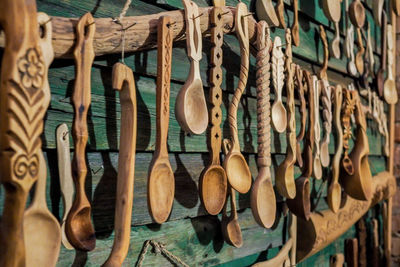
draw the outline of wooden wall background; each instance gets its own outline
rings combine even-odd
[[[125,63],[134,70],[137,92],[138,116],[138,126],[134,200],[130,251],[124,265],[134,266],[145,241],[151,239],[164,243],[167,249],[191,266],[245,266],[274,256],[286,239],[287,228],[286,219],[282,214],[283,202],[278,196],[279,215],[275,227],[267,230],[258,226],[254,220],[250,209],[249,194],[238,196],[239,221],[242,228],[244,243],[243,248],[237,249],[224,243],[220,228],[220,216],[206,216],[198,195],[198,178],[208,160],[206,135],[186,136],[181,130],[175,118],[174,109],[176,95],[187,77],[189,64],[184,42],[174,43],[171,89],[169,138],[168,139],[170,158],[176,181],[175,202],[169,221],[160,226],[153,223],[148,213],[146,197],[147,172],[155,145],[156,103],[155,99],[156,75],[156,50],[126,55]],[[110,252],[113,241],[113,228],[120,125],[120,109],[118,93],[111,88],[111,72],[113,64],[120,60],[120,54],[115,54],[96,58],[92,68],[92,103],[89,118],[89,141],[87,149],[88,173],[86,188],[92,204],[93,221],[97,238],[97,248],[89,253],[78,252],[61,249],[58,266],[99,266],[104,262]],[[43,140],[49,168],[48,205],[57,218],[62,217],[63,207],[59,188],[55,134],[56,126],[65,122],[71,127],[73,116],[71,100],[75,74],[73,60],[55,60],[48,74],[52,95],[51,102],[46,118]],[[317,72],[321,65],[323,52],[318,29],[320,23],[326,28],[329,42],[334,36],[334,28],[322,12],[322,0],[299,0],[300,47],[293,47],[294,61],[310,71]],[[249,164],[254,179],[257,175],[256,159],[257,143],[255,69],[255,59],[251,58],[249,84],[239,106],[238,123],[241,148]],[[38,9],[52,16],[79,17],[89,11],[96,17],[117,17],[126,0],[38,0]],[[240,56],[238,42],[234,36],[226,36],[224,49],[223,116],[223,135],[228,138],[227,107],[238,80]],[[368,119],[368,132],[370,148],[369,160],[373,174],[384,171],[387,159],[383,156],[383,139],[377,131],[377,125]],[[127,16],[150,14],[183,8],[180,0],[153,0],[145,1],[133,0]],[[302,262],[297,266],[327,266],[330,255],[343,252],[344,239],[357,235],[353,226],[349,231],[321,252]],[[340,83],[346,85],[356,78],[348,75],[346,70],[347,60],[343,55],[341,60],[330,58],[328,76],[332,84]],[[367,19],[371,26],[376,71],[379,66],[380,44],[380,29],[374,24],[371,11],[372,0],[364,0],[367,7]],[[274,168],[283,160],[286,149],[286,135],[274,133],[272,150]],[[313,200],[319,210],[328,209],[325,199],[328,182],[315,181],[312,185]],[[208,92],[208,72],[210,45],[208,38],[203,40],[203,59],[201,63],[201,70],[206,96]],[[172,264],[162,256],[149,251],[144,262],[144,266],[166,266]],[[291,26],[293,15],[290,0],[285,0],[286,7],[285,16],[287,24]],[[379,215],[380,205],[370,211],[366,217],[368,223],[371,217]],[[342,48],[344,40],[345,23],[342,16],[340,23]],[[210,6],[211,0],[194,0],[200,6]],[[248,6],[254,12],[255,0],[243,0]],[[275,29],[271,34],[283,37],[283,30]],[[0,188],[0,215],[4,193]],[[237,0],[227,0],[227,5],[236,6]],[[316,197],[321,187],[323,193],[319,202]],[[334,143],[330,147],[330,153],[334,154]],[[329,176],[329,171],[325,170],[324,178]],[[301,174],[298,168],[295,173]]]

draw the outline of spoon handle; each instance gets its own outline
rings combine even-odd
[[[303,71],[303,75],[306,81],[308,92],[308,97],[309,119],[308,131],[307,133],[306,140],[304,148],[304,161],[303,172],[302,177],[309,177],[312,175],[313,165],[313,153],[314,147],[315,125],[315,108],[314,101],[315,103],[314,94],[314,85],[310,73],[307,71]]]
[[[286,124],[279,127],[275,124],[280,121],[279,117],[283,114],[274,111],[274,107],[282,105],[282,91],[284,83],[284,55],[282,51],[281,39],[277,36],[276,36],[273,43],[272,56],[272,79],[275,95],[275,99],[272,108],[273,112],[271,113],[272,119],[272,125],[275,130],[279,132],[283,132],[286,128]],[[286,116],[286,111],[284,107],[282,109],[282,113]],[[280,122],[283,124],[285,122]]]
[[[333,159],[332,170],[332,179],[333,177],[332,183],[337,183],[339,178],[340,168],[340,160],[342,156],[343,150],[343,131],[341,123],[341,109],[343,101],[343,90],[341,86],[339,85],[338,84],[334,90],[334,122],[336,133],[336,142],[335,140],[336,146],[336,152]]]
[[[209,99],[212,106],[209,119],[211,126],[208,138],[212,164],[220,164],[220,156],[222,133],[220,125],[222,121],[222,111],[220,107],[222,103],[222,92],[221,87],[223,76],[221,67],[223,59],[223,53],[222,49],[223,41],[223,21],[221,15],[222,11],[222,7],[213,7],[211,14],[211,41],[213,45],[211,49],[211,57],[210,82],[211,86]]]
[[[156,121],[156,140],[155,157],[161,156],[162,157],[168,157],[167,141],[168,139],[169,112],[170,96],[170,81],[171,75],[172,53],[172,31],[170,27],[171,21],[169,17],[164,16],[159,19],[158,28],[158,38],[157,45],[158,49],[157,56],[157,71],[156,112],[157,116]]]
[[[300,66],[296,66],[296,76],[298,92],[299,99],[300,103],[300,107],[301,125],[299,134],[297,136],[296,141],[296,158],[297,164],[301,169],[303,166],[302,152],[301,149],[300,144],[304,138],[306,129],[307,117],[307,110],[305,97],[304,93],[303,78],[303,74]]]
[[[262,21],[257,24],[257,48],[258,50],[256,60],[256,64],[257,70],[256,74],[257,94],[257,112],[258,144],[258,155],[257,162],[259,168],[264,167],[271,167],[271,162],[270,148],[271,144],[271,128],[270,124],[271,120],[270,93],[270,69],[271,65],[270,60],[270,51],[272,44],[270,37],[270,31],[265,21]],[[265,33],[266,29],[268,33]]]
[[[344,88],[343,89],[343,94],[345,99],[343,108],[342,113],[341,121],[343,128],[343,144],[344,154],[342,160],[342,164],[344,168],[348,173],[348,174],[352,174],[353,172],[353,165],[351,160],[349,156],[349,141],[351,137],[352,133],[351,128],[351,115],[353,114],[354,108],[355,103],[351,93],[348,89]]]
[[[297,48],[300,44],[299,28],[298,19],[298,0],[292,0],[293,6],[293,14],[294,12],[293,19],[293,23],[291,29],[293,43]]]
[[[241,63],[240,70],[239,82],[234,94],[233,98],[229,106],[228,115],[228,119],[230,128],[230,132],[233,144],[232,145],[232,151],[240,151],[240,147],[239,142],[237,126],[237,114],[239,102],[247,84],[249,67],[249,39],[248,16],[248,12],[246,4],[240,2],[237,6],[237,10],[235,16],[235,31],[240,44]]]
[[[284,1],[282,0],[277,0],[277,5],[276,3],[275,9],[279,22],[279,27],[282,28],[286,28],[286,24],[284,16]]]
[[[387,61],[388,75],[387,79],[390,80],[394,80],[393,73],[393,68],[394,60],[395,56],[393,52],[393,34],[392,25],[388,24],[387,27],[387,56]]]
[[[357,43],[358,51],[356,57],[357,58],[356,65],[358,71],[361,75],[364,71],[364,64],[358,64],[358,59],[363,60],[363,56],[365,52],[365,49],[363,45],[362,38],[361,29],[359,28],[357,28]]]
[[[0,160],[1,172],[0,181],[4,186],[5,192],[2,219],[0,226],[0,266],[25,266],[25,248],[23,236],[23,217],[27,196],[32,185],[38,178],[40,171],[40,158],[42,142],[40,136],[43,130],[43,120],[45,113],[46,92],[44,92],[45,76],[43,72],[47,71],[39,41],[38,25],[36,9],[36,1],[28,0],[16,0],[12,1],[3,1],[0,10],[0,23],[6,37],[5,47],[3,53],[1,73],[0,108],[1,123],[0,132],[0,151],[1,155]]]
[[[198,6],[194,2],[190,0],[182,0],[184,6],[185,12],[185,21],[186,33],[187,53],[189,58],[194,61],[199,62],[202,57],[202,44],[201,25],[200,23],[201,19],[201,15],[199,16]]]
[[[332,39],[331,46],[331,52],[335,58],[340,59],[341,55],[340,50],[340,34],[339,21],[335,22],[334,21],[335,29],[335,36],[333,41]]]
[[[319,116],[319,112],[320,104],[319,106],[320,86],[320,82],[317,77],[318,76],[313,75],[314,103],[314,122],[315,120],[314,127],[314,135],[315,133],[314,139],[316,151],[315,157],[319,157],[320,153],[320,135],[321,137],[320,130],[321,130],[320,125]]]
[[[370,23],[368,24],[367,39],[368,50],[369,68],[369,72],[372,73],[374,72],[374,63],[375,65],[374,51],[372,46],[371,29]]]
[[[329,54],[329,49],[326,34],[324,27],[321,24],[320,26],[320,35],[323,45],[324,56],[323,60],[323,64],[320,70],[319,75],[319,79],[324,80],[328,80],[327,73],[328,64]]]
[[[134,193],[134,180],[135,158],[137,127],[137,115],[136,92],[134,77],[131,69],[122,63],[116,63],[113,67],[112,79],[114,89],[120,91],[121,115],[121,121],[123,125],[120,132],[120,147],[118,163],[118,171],[115,214],[115,220],[114,225],[115,237],[111,253],[103,266],[121,266],[128,252],[131,227],[132,209]]]

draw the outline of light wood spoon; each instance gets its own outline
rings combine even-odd
[[[382,16],[383,6],[385,1],[383,0],[374,0],[372,4],[373,15],[375,23],[379,26],[381,26]]]
[[[294,176],[294,165],[296,162],[296,127],[295,114],[294,91],[294,85],[295,65],[292,61],[291,38],[291,34],[290,29],[286,29],[286,35],[285,33],[286,41],[286,69],[286,88],[288,116],[287,119],[288,122],[287,127],[287,145],[286,156],[284,160],[278,167],[276,171],[275,180],[276,187],[279,193],[283,196],[287,198],[293,199],[296,194],[296,190]]]
[[[395,59],[395,55],[392,25],[388,25],[387,28],[387,61],[388,75],[386,80],[384,83],[384,90],[383,88],[384,97],[385,101],[389,104],[396,104],[398,100],[398,97],[396,88],[396,84],[394,79],[393,70],[393,66]]]
[[[335,213],[337,213],[340,207],[341,201],[341,187],[339,183],[340,163],[343,151],[343,130],[341,124],[341,110],[343,98],[341,85],[337,85],[334,91],[334,116],[335,134],[336,151],[333,159],[332,166],[332,180],[329,186],[328,191],[328,204],[331,210]]]
[[[313,174],[314,178],[319,179],[323,178],[322,177],[322,167],[321,163],[320,142],[320,133],[321,127],[320,129],[319,109],[320,107],[319,103],[320,91],[321,93],[320,86],[320,82],[315,74],[314,76],[313,74],[312,78],[314,94],[314,123],[314,139],[315,147],[313,165]]]
[[[355,27],[356,27],[357,35],[357,41],[358,51],[356,55],[356,61],[355,63],[358,71],[361,75],[364,72],[363,69],[364,68],[363,57],[365,50],[363,46],[361,33],[361,29],[364,25],[366,15],[365,14],[365,10],[360,0],[353,0],[349,7],[349,14],[350,20]]]
[[[137,125],[137,115],[136,92],[134,77],[131,69],[122,63],[117,63],[113,66],[112,79],[112,85],[114,89],[119,91],[121,107],[121,123],[120,146],[118,161],[118,172],[116,198],[114,228],[114,240],[112,250],[108,258],[102,266],[114,267],[121,266],[128,252],[129,246],[131,227],[132,210],[134,194],[134,180],[135,158],[136,145]]]
[[[385,77],[384,76],[386,70],[387,42],[387,16],[384,10],[382,13],[381,39],[382,42],[381,47],[381,62],[380,67],[377,74],[376,75],[376,85],[378,94],[381,98],[383,96],[384,86]]]
[[[200,67],[199,63],[202,57],[202,39],[198,6],[193,1],[187,0],[182,0],[185,10],[185,18],[186,36],[187,52],[190,62],[190,70],[189,75],[185,83],[177,95],[175,109],[175,113],[177,121],[184,131],[193,134],[202,134],[207,129],[208,123],[208,114],[206,102],[203,89],[203,86],[200,74]]]
[[[223,53],[222,49],[223,41],[223,32],[222,7],[214,7],[211,12],[211,41],[213,45],[211,49],[211,56],[210,60],[211,64],[210,73],[210,82],[211,86],[210,91],[210,101],[212,106],[209,119],[211,126],[208,133],[208,145],[210,152],[210,161],[208,165],[202,173],[200,179],[200,195],[203,205],[208,213],[212,215],[216,215],[220,213],[225,203],[227,191],[227,178],[225,170],[220,164],[220,154],[222,137],[222,133],[220,125],[222,121],[222,111],[220,107],[222,103],[222,92],[221,87],[223,76],[221,65],[223,61]]]
[[[302,71],[300,66],[296,66],[296,76],[298,92],[298,96],[300,103],[300,107],[301,125],[299,133],[297,136],[296,141],[296,157],[297,165],[301,168],[303,168],[303,165],[302,152],[300,144],[303,140],[305,135],[306,129],[307,118],[308,114],[307,113],[307,107],[305,98],[304,94],[305,92],[303,82],[303,71]]]
[[[273,43],[272,56],[272,78],[275,94],[275,99],[273,104],[271,113],[272,125],[275,130],[279,133],[283,133],[287,126],[287,117],[286,110],[283,104],[282,99],[282,91],[284,83],[284,55],[281,49],[282,45],[280,37],[276,36]]]
[[[57,127],[56,135],[57,141],[57,157],[59,173],[60,185],[61,192],[63,200],[64,211],[61,224],[61,231],[62,243],[64,247],[70,250],[74,248],[73,247],[68,240],[65,231],[65,225],[66,219],[72,206],[74,195],[74,186],[72,178],[70,156],[69,131],[68,126],[64,123]]]
[[[257,161],[259,169],[258,174],[253,186],[251,193],[251,207],[253,215],[258,224],[265,228],[270,228],[274,224],[276,213],[276,201],[275,194],[271,178],[271,144],[270,107],[270,50],[272,46],[269,28],[266,35],[267,24],[265,21],[261,21],[256,24],[257,30],[257,48],[258,50],[256,60],[257,71],[256,75],[257,93],[258,149],[258,156]]]
[[[275,9],[279,22],[279,27],[282,28],[286,28],[286,25],[284,15],[284,0],[277,0],[277,5],[276,3]]]
[[[265,20],[271,28],[272,27],[278,27],[280,23],[277,15],[275,9],[274,4],[273,6],[272,0],[257,0],[256,3],[256,13],[259,20]]]
[[[223,211],[221,225],[224,238],[226,242],[235,247],[239,248],[243,245],[243,241],[241,229],[238,221],[238,217],[236,209],[236,193],[234,189],[228,184],[228,190],[230,197],[231,213],[229,217],[227,215],[227,208],[228,202],[226,201]],[[232,142],[228,139],[224,139],[222,145],[225,156],[231,151]]]
[[[158,49],[156,103],[156,111],[157,115],[156,124],[156,145],[154,155],[149,168],[148,185],[148,205],[149,211],[154,221],[160,224],[166,221],[170,214],[173,204],[175,189],[175,180],[169,159],[167,144],[168,138],[169,114],[170,90],[170,83],[172,59],[172,48],[173,44],[172,31],[170,27],[171,21],[169,17],[164,16],[159,19],[157,32],[158,36]]]
[[[331,41],[330,46],[330,51],[333,56],[338,59],[340,59],[341,55],[340,50],[340,34],[339,23],[341,16],[341,1],[339,0],[323,0],[323,7],[324,13],[328,19],[334,23],[335,27],[335,38]]]
[[[73,135],[75,150],[72,163],[72,173],[75,185],[76,192],[73,204],[66,221],[66,231],[69,242],[77,249],[85,251],[89,251],[94,249],[96,241],[94,229],[91,220],[91,206],[87,198],[85,191],[85,183],[87,172],[87,168],[85,156],[85,151],[88,138],[87,116],[91,100],[91,67],[94,59],[93,40],[95,32],[95,27],[94,20],[91,13],[87,13],[79,19],[76,30],[77,38],[74,54],[76,66],[76,74],[75,85],[72,100],[74,107],[75,115],[73,125]]]
[[[300,0],[292,0],[293,8],[293,14],[294,12],[293,19],[293,23],[291,29],[293,43],[297,48],[300,44],[299,25],[298,20],[298,1]]]
[[[247,83],[249,67],[249,41],[248,14],[247,6],[241,1],[237,6],[237,10],[235,16],[235,31],[240,44],[241,62],[239,82],[238,86],[235,91],[232,101],[229,106],[228,113],[228,119],[232,144],[232,146],[224,161],[223,165],[227,175],[230,185],[237,191],[242,194],[246,193],[250,190],[252,179],[250,170],[246,161],[240,151],[237,123],[237,113],[239,102]]]

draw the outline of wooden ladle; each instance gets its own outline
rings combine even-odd
[[[185,10],[185,19],[186,35],[187,53],[190,60],[190,68],[189,75],[185,83],[179,92],[176,99],[175,112],[177,121],[184,131],[193,134],[202,134],[207,129],[208,123],[208,112],[201,79],[199,62],[202,57],[202,39],[198,6],[193,1],[187,0],[182,0]]]
[[[349,7],[349,16],[352,23],[356,28],[357,34],[357,41],[358,51],[356,55],[356,66],[359,73],[361,74],[364,72],[363,69],[364,68],[363,57],[365,50],[363,46],[361,33],[361,29],[364,25],[366,15],[365,14],[365,10],[360,0],[353,0]]]
[[[331,41],[330,46],[330,51],[333,56],[338,59],[340,59],[341,55],[340,50],[340,34],[339,23],[341,16],[341,1],[339,0],[323,0],[323,8],[324,12],[328,19],[334,23],[335,27],[335,38]]]
[[[336,139],[335,138],[336,147],[336,151],[333,159],[332,166],[332,180],[329,186],[328,191],[328,204],[331,210],[335,213],[339,210],[341,202],[341,187],[339,183],[340,163],[343,151],[343,128],[342,130],[340,115],[341,117],[341,110],[343,98],[341,85],[337,85],[334,90],[334,120]]]
[[[222,92],[221,87],[223,75],[221,67],[223,59],[223,53],[222,49],[223,41],[223,30],[222,7],[214,7],[211,12],[211,41],[213,45],[211,49],[211,56],[210,60],[211,64],[210,73],[210,82],[211,86],[210,91],[210,101],[212,105],[211,112],[209,112],[210,118],[209,118],[211,126],[208,133],[208,145],[210,152],[210,161],[208,165],[202,173],[200,179],[200,195],[203,205],[208,213],[212,215],[216,215],[220,213],[225,203],[227,191],[227,178],[225,170],[220,164],[220,154],[222,137],[222,133],[220,125],[222,121],[222,111],[220,107],[222,103]]]
[[[237,113],[239,102],[247,83],[249,66],[249,41],[248,14],[247,6],[241,1],[237,6],[237,10],[235,16],[235,31],[240,44],[241,62],[239,82],[238,86],[235,91],[234,96],[228,110],[228,118],[232,145],[224,161],[223,165],[227,175],[230,184],[237,192],[244,194],[250,190],[252,180],[250,171],[246,161],[240,151],[237,123]]]
[[[160,224],[166,221],[171,211],[173,203],[175,190],[175,180],[169,159],[167,144],[168,135],[169,115],[170,81],[172,58],[172,30],[170,27],[171,21],[169,17],[164,16],[159,19],[157,32],[158,38],[158,49],[156,103],[156,112],[157,116],[156,125],[156,145],[154,155],[149,168],[148,185],[148,205],[149,211],[154,221]]]
[[[122,63],[117,63],[113,66],[112,79],[112,85],[114,89],[120,91],[121,115],[121,123],[120,145],[118,161],[118,171],[114,228],[114,241],[111,253],[103,266],[114,267],[121,266],[128,252],[129,246],[131,227],[132,210],[134,194],[134,180],[135,158],[136,145],[137,125],[137,115],[136,92],[134,77],[131,69]]]
[[[61,243],[61,231],[59,222],[49,210],[46,201],[46,191],[47,169],[43,153],[39,153],[39,175],[36,185],[34,198],[31,204],[24,214],[24,235],[26,254],[26,264],[29,266],[55,266],[57,262]],[[42,107],[47,110],[50,100],[50,89],[47,77],[47,71],[54,57],[52,42],[52,27],[51,23],[47,23],[50,18],[46,13],[38,12],[38,22],[41,26],[43,31],[41,39],[39,41],[42,51],[47,51],[44,53],[45,73],[45,79],[43,85],[43,91],[45,95],[45,100]]]
[[[259,169],[258,174],[253,186],[251,193],[251,207],[253,215],[258,224],[263,227],[268,228],[272,227],[275,220],[276,212],[276,200],[271,178],[271,154],[270,150],[271,146],[270,107],[270,51],[272,44],[270,37],[270,32],[268,29],[266,34],[267,23],[264,21],[257,22],[257,48],[258,50],[256,59],[257,73],[257,101],[258,155],[257,161]]]
[[[63,200],[63,216],[61,222],[61,233],[62,243],[64,247],[70,250],[74,248],[69,242],[65,232],[65,225],[66,219],[72,206],[74,195],[74,187],[71,170],[70,153],[69,133],[68,126],[64,123],[57,127],[56,133],[57,145],[57,157],[59,173],[60,185],[61,192]]]
[[[393,34],[392,25],[388,25],[387,28],[387,49],[388,75],[386,80],[384,83],[384,90],[383,88],[384,97],[385,101],[389,104],[396,104],[398,100],[397,90],[396,89],[396,85],[393,73],[393,68],[394,62],[396,57],[394,47],[394,41]]]
[[[287,126],[287,117],[286,110],[283,104],[282,99],[282,91],[284,83],[284,55],[282,51],[282,45],[280,37],[276,36],[273,43],[272,56],[272,78],[275,94],[275,99],[273,104],[271,113],[272,125],[275,130],[279,133],[283,133]]]
[[[238,221],[238,217],[236,209],[236,193],[234,189],[228,184],[228,191],[230,196],[231,212],[229,218],[227,215],[227,208],[228,202],[226,201],[223,211],[221,225],[224,238],[226,242],[233,246],[238,248],[242,246],[243,242],[241,229]],[[224,138],[222,146],[225,155],[226,157],[231,149],[232,143],[230,140]]]
[[[91,100],[91,68],[94,57],[93,40],[95,29],[94,19],[90,13],[86,13],[78,22],[76,30],[77,34],[77,39],[74,54],[76,66],[76,74],[75,85],[72,98],[75,114],[73,125],[73,136],[75,148],[72,164],[72,171],[76,192],[75,198],[73,204],[66,221],[66,231],[68,239],[73,246],[77,249],[85,251],[89,251],[94,249],[96,241],[94,229],[91,220],[91,207],[85,192],[85,183],[87,172],[87,168],[85,156],[85,151],[88,138],[87,116]]]

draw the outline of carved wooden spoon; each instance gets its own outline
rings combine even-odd
[[[74,248],[73,247],[68,240],[65,231],[65,225],[66,219],[72,206],[74,195],[74,186],[72,178],[71,169],[70,155],[69,134],[68,126],[64,123],[57,127],[56,137],[57,139],[57,158],[59,171],[60,187],[62,195],[64,208],[64,212],[61,224],[61,233],[62,243],[64,247],[70,250]]]
[[[340,58],[340,40],[339,23],[341,16],[341,1],[339,0],[324,0],[323,3],[323,8],[324,12],[328,19],[334,23],[335,25],[335,38],[331,41],[330,46],[330,51],[333,56],[338,59]]]
[[[278,27],[280,23],[273,4],[271,0],[257,0],[256,3],[256,13],[259,20],[265,20],[271,28],[272,27]]]
[[[293,14],[294,12],[293,19],[293,23],[291,29],[293,43],[297,48],[300,44],[299,26],[298,19],[298,0],[292,0],[293,6]]]
[[[372,8],[373,12],[373,15],[375,23],[379,26],[381,26],[382,15],[383,7],[385,1],[383,0],[374,0],[372,4],[373,4]]]
[[[395,58],[395,53],[393,41],[394,41],[393,34],[392,25],[388,25],[387,28],[387,55],[388,55],[387,59],[388,65],[387,64],[388,71],[388,75],[386,80],[384,83],[384,91],[383,89],[384,97],[385,101],[389,104],[396,104],[398,99],[395,80],[394,79],[393,70],[393,66]]]
[[[208,145],[210,152],[210,161],[208,165],[202,173],[200,179],[200,196],[203,204],[207,212],[212,215],[216,215],[220,213],[225,203],[227,191],[227,177],[224,169],[220,164],[220,156],[222,133],[220,125],[222,121],[222,111],[220,107],[222,103],[222,94],[221,85],[223,76],[221,67],[223,59],[223,53],[222,49],[223,41],[223,22],[221,14],[223,13],[221,7],[214,7],[211,12],[211,41],[213,45],[211,49],[211,57],[210,82],[211,86],[210,91],[210,101],[212,106],[209,119],[211,126],[208,133]]]
[[[354,53],[354,28],[353,24],[351,24],[348,18],[348,13],[349,15],[348,8],[348,0],[345,0],[346,14],[346,34],[345,39],[344,52],[346,56],[349,60],[347,65],[347,69],[349,73],[354,77],[357,73],[357,69],[355,64]]]
[[[114,89],[120,91],[121,115],[121,122],[123,122],[120,133],[120,146],[118,164],[118,171],[114,228],[114,241],[111,253],[103,266],[112,267],[121,266],[128,252],[129,246],[131,226],[132,210],[134,194],[134,179],[135,159],[137,124],[137,115],[136,92],[134,77],[131,69],[122,63],[117,63],[113,66],[112,79],[112,85]]]
[[[75,185],[76,193],[73,205],[68,215],[66,222],[66,231],[68,239],[73,246],[77,249],[85,251],[89,251],[94,249],[96,241],[94,229],[91,220],[91,207],[85,192],[85,183],[87,172],[87,167],[85,157],[85,151],[88,138],[87,115],[91,100],[91,83],[90,79],[92,62],[94,58],[93,43],[95,28],[94,20],[91,13],[86,13],[79,21],[76,28],[77,36],[76,46],[74,52],[76,67],[76,77],[74,90],[72,100],[74,106],[75,114],[73,126],[73,136],[75,147],[75,151],[72,163],[72,172]]]
[[[187,47],[187,53],[190,60],[190,70],[189,75],[185,83],[177,95],[175,110],[176,118],[183,130],[192,134],[202,134],[207,129],[208,123],[208,114],[200,72],[199,62],[202,57],[202,40],[198,7],[193,1],[187,0],[182,0],[185,10],[186,39]]]
[[[223,165],[227,175],[230,184],[237,192],[244,194],[250,190],[252,180],[250,171],[246,161],[240,151],[238,132],[237,127],[237,113],[239,102],[247,83],[249,66],[249,44],[248,13],[247,6],[241,1],[237,6],[237,10],[235,16],[235,30],[240,43],[241,59],[240,77],[238,86],[235,91],[233,99],[229,106],[228,116],[232,146],[224,161]]]
[[[226,201],[223,211],[221,225],[224,238],[226,242],[233,246],[238,248],[242,246],[243,244],[242,234],[238,219],[236,208],[236,193],[234,189],[228,184],[228,191],[230,196],[231,212],[229,218],[227,215],[227,208],[228,202]],[[232,142],[225,138],[222,145],[225,156],[231,151]]]
[[[284,15],[284,0],[277,0],[277,3],[275,7],[275,11],[276,11],[279,22],[279,27],[282,28],[286,28],[286,25]]]
[[[314,136],[315,148],[313,164],[313,174],[314,178],[319,179],[323,178],[322,177],[322,167],[321,163],[320,142],[320,131],[319,110],[319,98],[321,90],[320,89],[320,83],[316,75],[312,76],[314,95],[314,129]]]
[[[149,211],[154,221],[160,224],[166,221],[171,211],[173,203],[175,190],[175,180],[169,159],[167,144],[168,135],[169,115],[170,81],[172,58],[172,29],[169,27],[171,22],[169,17],[164,16],[159,19],[157,32],[158,36],[157,88],[156,94],[157,104],[156,108],[157,118],[156,145],[154,154],[149,168],[148,185],[148,203]]]
[[[258,50],[256,59],[257,73],[257,101],[258,155],[257,163],[259,168],[257,177],[253,186],[251,193],[251,207],[253,215],[258,224],[263,227],[268,228],[272,227],[275,220],[276,212],[276,201],[275,194],[271,180],[271,156],[270,149],[271,145],[270,112],[270,51],[272,44],[269,29],[266,35],[267,22],[261,20],[257,25],[257,48]]]
[[[383,96],[384,84],[384,74],[386,70],[386,66],[387,38],[387,16],[385,12],[383,10],[382,15],[381,40],[382,41],[381,48],[381,63],[380,67],[376,76],[376,86],[378,90],[378,94],[381,98]]]
[[[296,66],[296,76],[298,92],[298,95],[300,103],[300,107],[301,125],[299,134],[297,136],[296,141],[296,157],[297,165],[301,168],[303,168],[303,165],[302,152],[300,144],[304,138],[306,129],[307,117],[307,111],[306,102],[304,94],[303,78],[303,74],[300,66]]]
[[[282,99],[282,91],[284,83],[284,55],[281,48],[282,46],[280,37],[276,36],[273,43],[272,56],[272,77],[275,94],[275,99],[273,104],[271,113],[272,125],[275,130],[280,133],[284,132],[287,126],[287,117],[286,110],[283,104]]]
[[[349,16],[352,23],[356,28],[357,32],[357,40],[358,51],[356,55],[356,66],[359,73],[361,74],[364,72],[363,69],[364,68],[363,57],[365,50],[363,46],[361,32],[360,28],[362,28],[364,24],[366,15],[365,16],[365,11],[364,7],[360,1],[361,0],[353,0],[349,7]]]

